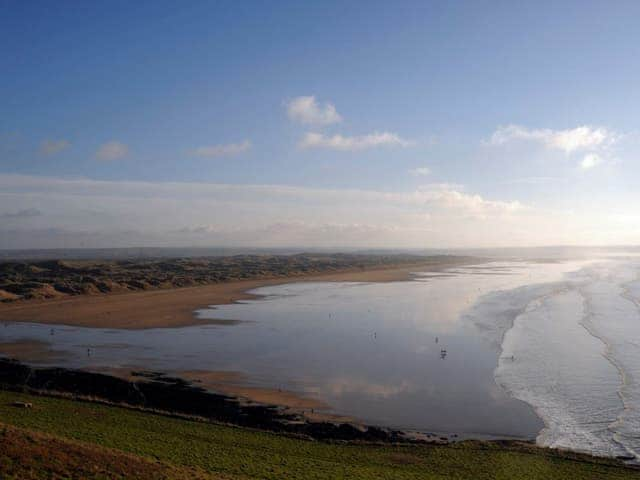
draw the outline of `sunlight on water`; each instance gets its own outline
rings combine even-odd
[[[251,386],[287,389],[325,402],[335,412],[371,423],[414,430],[456,433],[460,435],[535,438],[543,445],[563,447],[606,455],[635,455],[640,449],[637,433],[640,429],[640,314],[640,282],[637,277],[640,265],[637,259],[621,258],[595,261],[555,262],[495,262],[455,268],[443,272],[418,274],[415,281],[386,283],[295,283],[258,289],[259,299],[199,311],[202,318],[239,320],[237,324],[134,331],[57,327],[29,324],[9,324],[1,330],[2,342],[31,339],[47,342],[50,349],[66,355],[48,363],[78,367],[131,366],[168,371],[203,370],[242,372]]]

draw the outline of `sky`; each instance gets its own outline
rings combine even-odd
[[[634,1],[516,2],[498,1],[298,2],[170,1],[0,1],[0,248],[50,248],[152,246],[205,246],[369,248],[450,248],[514,246],[640,244],[640,181],[638,112],[640,69],[640,3]]]

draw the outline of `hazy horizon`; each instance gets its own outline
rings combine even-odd
[[[293,247],[202,247],[187,246],[155,247],[135,246],[137,247],[73,248],[28,248],[0,249],[0,261],[90,260],[117,260],[140,259],[226,257],[240,255],[366,255],[429,256],[476,257],[478,261],[499,260],[563,261],[590,258],[612,259],[618,257],[634,257],[640,254],[640,246],[551,246],[529,247],[467,248],[355,248],[343,247],[329,248],[297,246]]]
[[[524,5],[468,2],[423,2],[340,4],[194,2],[183,5],[162,1],[112,4],[8,2],[0,22],[0,51],[4,59],[0,98],[8,113],[0,121],[0,249],[151,247],[322,248],[330,249],[413,248],[486,248],[570,245],[640,245],[638,130],[632,106],[636,98],[640,39],[636,23],[640,9],[636,2],[537,2]]]

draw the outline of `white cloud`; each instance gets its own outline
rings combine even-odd
[[[42,142],[40,149],[41,154],[46,155],[52,155],[60,152],[64,150],[70,146],[70,143],[66,140],[62,139],[56,140],[51,140],[49,139]]]
[[[211,157],[234,156],[247,151],[251,148],[252,144],[249,140],[244,140],[243,142],[239,143],[213,145],[211,146],[203,146],[198,148],[193,151],[194,155],[202,157]]]
[[[300,96],[289,101],[286,106],[288,115],[291,120],[310,125],[327,125],[341,122],[342,118],[338,113],[334,105],[328,102],[322,105],[317,102],[315,96]]]
[[[226,244],[246,243],[249,238],[256,244],[276,246],[281,245],[291,246],[298,245],[318,245],[318,242],[325,245],[342,246],[351,246],[359,244],[367,244],[371,239],[398,233],[398,229],[392,226],[387,226],[368,223],[352,223],[320,222],[293,220],[270,223],[263,226],[226,229],[218,224],[208,224],[189,226],[179,229],[177,233],[189,234],[189,238],[204,240],[212,240]]]
[[[581,168],[587,170],[595,167],[603,163],[603,158],[599,155],[594,153],[590,153],[585,155],[580,164]]]
[[[562,130],[542,129],[529,129],[525,127],[516,125],[500,126],[492,135],[488,142],[490,145],[502,145],[514,141],[531,141],[540,143],[548,148],[557,149],[569,154],[577,151],[592,150],[608,146],[614,143],[618,139],[618,135],[604,127],[581,126],[571,129]]]
[[[414,176],[426,176],[430,174],[431,170],[427,167],[418,167],[413,169],[409,170],[409,174],[413,175]]]
[[[299,147],[304,149],[321,148],[343,151],[354,151],[378,147],[407,147],[413,144],[410,141],[403,139],[396,134],[388,132],[376,132],[367,135],[348,137],[338,134],[331,136],[318,133],[308,132],[299,143]]]
[[[118,141],[111,141],[101,145],[97,150],[95,155],[97,159],[107,161],[120,159],[127,156],[129,152],[128,146]]]

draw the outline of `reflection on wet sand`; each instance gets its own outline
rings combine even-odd
[[[199,311],[201,317],[241,321],[233,325],[205,325],[139,331],[58,326],[52,338],[46,325],[12,323],[2,331],[8,341],[26,338],[52,342],[53,348],[71,352],[71,356],[51,364],[89,369],[135,366],[186,378],[218,392],[244,397],[250,401],[275,404],[312,414],[327,413],[355,418],[366,423],[398,428],[486,436],[533,438],[544,425],[528,405],[507,395],[494,381],[493,372],[497,364],[498,348],[479,333],[475,324],[465,320],[464,312],[489,292],[556,280],[576,265],[502,262],[451,271],[440,270],[437,277],[416,277],[415,281],[380,283],[300,283],[267,287],[251,292],[260,298]],[[242,372],[241,376],[227,372]]]
[[[0,342],[0,356],[33,363],[49,363],[58,361],[62,361],[68,358],[69,352],[53,349],[49,342],[25,338],[6,342]]]
[[[190,370],[163,372],[148,372],[141,366],[128,365],[121,367],[93,367],[85,370],[110,375],[132,382],[149,381],[158,381],[157,375],[161,374],[173,378],[178,378],[214,393],[222,394],[239,399],[242,404],[256,404],[278,406],[284,413],[301,415],[312,421],[324,421],[358,423],[354,418],[330,413],[330,406],[316,399],[304,396],[288,390],[250,386],[246,375],[239,372],[221,371]]]

